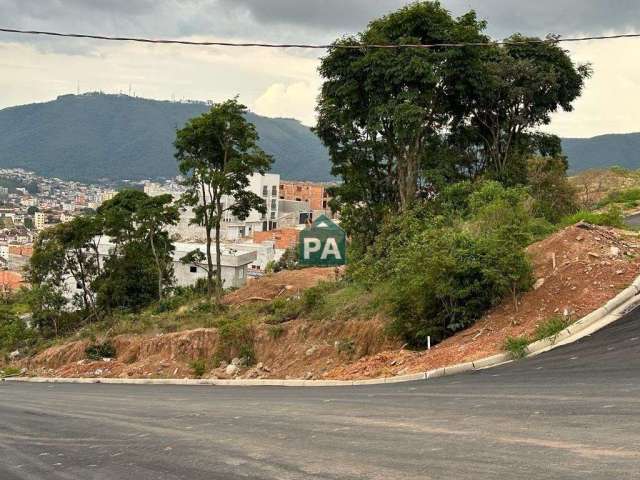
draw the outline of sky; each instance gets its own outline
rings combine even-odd
[[[145,98],[210,100],[219,101],[238,95],[241,101],[258,114],[273,117],[293,117],[308,125],[314,125],[316,99],[322,81],[317,71],[322,51],[150,45],[0,34],[0,108],[50,100],[61,94],[92,91],[131,93]],[[412,2],[408,0],[0,0],[0,27],[111,35],[198,40],[329,43],[341,36],[363,30],[369,21]],[[565,44],[575,62],[591,62],[595,72],[573,112],[556,114],[548,130],[564,137],[586,137],[602,134],[640,131],[640,63],[636,52],[640,49],[640,39]],[[640,32],[640,2],[635,0],[442,0],[442,4],[457,16],[473,8],[488,24],[487,32],[494,38],[501,39],[515,32],[541,36],[551,33],[574,36]]]

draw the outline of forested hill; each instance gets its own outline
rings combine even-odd
[[[189,118],[199,115],[209,108],[204,103],[184,103],[150,100],[119,95],[86,94],[80,96],[66,95],[50,102],[20,106],[0,110],[0,167],[22,167],[42,175],[91,182],[103,179],[115,180],[172,177],[178,174],[173,145],[176,129],[182,127]],[[318,181],[331,180],[328,152],[314,133],[296,120],[267,118],[250,113],[247,118],[257,126],[261,147],[276,159],[272,170],[286,179],[302,179]]]
[[[635,170],[640,169],[640,133],[631,133],[629,134],[612,134],[583,139],[563,139],[563,149],[569,160],[570,171],[574,173],[593,168],[605,168],[613,166],[618,166]]]

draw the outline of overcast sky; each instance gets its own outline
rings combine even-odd
[[[159,46],[66,39],[40,38],[0,34],[0,108],[27,103],[51,100],[60,94],[75,93],[79,81],[80,91],[128,92],[130,87],[136,95],[150,98],[220,100],[239,94],[242,101],[258,114],[297,118],[309,125],[313,124],[315,99],[321,82],[317,72],[321,51],[237,49],[210,47]],[[0,0],[0,27],[51,30],[112,35],[240,41],[327,43],[342,35],[362,30],[371,19],[409,3],[405,0]],[[575,62],[592,62],[595,72],[573,113],[556,115],[551,130],[563,136],[585,137],[604,133],[640,131],[640,68],[638,39],[573,44],[569,48]],[[474,8],[488,23],[488,34],[501,39],[515,32],[535,35],[554,33],[564,36],[640,32],[640,1],[633,0],[443,0],[443,4],[457,15]]]

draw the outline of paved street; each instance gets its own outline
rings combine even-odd
[[[589,338],[536,358],[491,370],[420,383],[356,388],[251,388],[20,384],[0,383],[0,476],[1,480],[28,479],[338,479],[625,479],[640,478],[640,308],[615,324]]]

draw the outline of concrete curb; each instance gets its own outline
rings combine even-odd
[[[58,378],[36,377],[11,377],[0,379],[3,382],[28,383],[62,383],[85,384],[142,385],[212,386],[261,387],[269,386],[286,387],[337,387],[390,384],[422,381],[495,367],[513,361],[509,353],[501,353],[480,360],[436,369],[426,372],[408,375],[354,381],[322,380],[241,379],[237,380],[209,379],[133,379],[111,378]],[[587,315],[553,337],[532,343],[526,348],[527,357],[532,357],[578,340],[592,334],[617,320],[629,310],[640,303],[640,276],[631,285],[602,307]]]

